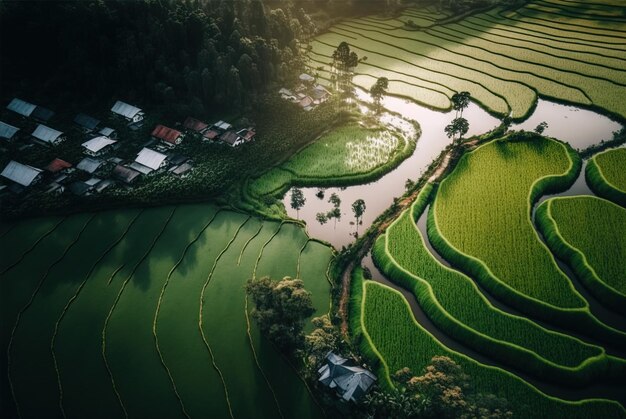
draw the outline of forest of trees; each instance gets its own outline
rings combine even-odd
[[[298,39],[306,39],[315,32],[315,25],[302,8],[289,1],[274,2],[277,7],[269,8],[260,0],[194,0],[92,1],[74,1],[0,2],[0,37],[2,41],[1,79],[3,100],[7,100],[9,95],[20,95],[50,106],[60,103],[84,104],[95,107],[102,101],[110,102],[116,96],[147,106],[164,106],[178,114],[198,114],[215,109],[237,109],[254,104],[260,94],[274,84],[295,77],[303,67]]]

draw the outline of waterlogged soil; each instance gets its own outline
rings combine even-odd
[[[268,222],[202,204],[129,211],[115,211],[66,217],[52,232],[48,232],[60,219],[33,220],[26,226],[9,227],[8,233],[22,231],[23,243],[15,235],[16,245],[25,255],[13,252],[10,259],[22,261],[0,275],[3,360],[7,360],[6,347],[11,351],[10,377],[22,417],[141,417],[230,417],[258,417],[262,418],[291,417],[320,418],[323,414],[292,365],[262,336],[249,316],[252,306],[246,306],[244,284],[256,272],[276,278],[300,275],[312,293],[317,316],[328,312],[330,285],[325,274],[332,256],[331,248],[310,240],[299,225]],[[7,361],[2,362],[2,417],[16,416],[7,376]],[[198,319],[202,302],[202,336]]]
[[[418,122],[421,130],[414,153],[395,169],[375,182],[347,187],[323,189],[323,198],[318,198],[319,188],[301,188],[306,199],[305,204],[298,212],[290,207],[291,190],[286,193],[283,199],[283,203],[288,215],[293,218],[298,218],[306,222],[308,234],[332,244],[335,248],[340,249],[354,241],[357,233],[365,231],[380,214],[393,204],[394,198],[401,196],[405,191],[405,184],[408,179],[412,181],[418,180],[431,163],[451,141],[445,134],[444,129],[455,116],[454,110],[446,113],[431,110],[408,100],[388,96],[383,99],[383,107],[398,116],[382,122],[398,126],[403,123],[402,119]],[[510,128],[517,130],[532,130],[540,123],[544,121],[549,125],[544,134],[564,141],[581,150],[604,141],[612,139],[612,133],[621,129],[622,125],[601,114],[592,111],[539,99],[536,109],[528,119]],[[485,133],[499,125],[500,121],[472,102],[462,115],[469,121],[470,129],[466,137]],[[341,199],[341,217],[322,224],[316,218],[318,213],[327,213],[334,207],[327,201],[332,193],[336,193]],[[352,203],[358,199],[363,199],[366,204],[366,210],[358,227],[351,207]],[[357,90],[357,96],[360,102],[370,102],[368,94],[361,90]],[[572,194],[579,188],[586,193],[587,189],[584,179],[573,187]],[[363,104],[360,109],[364,113],[370,112]]]

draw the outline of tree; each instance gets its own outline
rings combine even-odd
[[[366,208],[365,201],[362,199],[357,199],[352,205],[352,209],[356,219],[356,231],[358,235],[358,227],[361,221],[361,219],[364,213]]]
[[[353,96],[353,90],[348,88],[352,82],[353,69],[358,65],[359,59],[357,54],[349,49],[350,47],[347,42],[342,41],[332,55],[332,66],[337,72],[336,80],[338,84],[338,88],[342,91],[348,100]]]
[[[320,212],[316,214],[316,219],[321,225],[325,224],[328,220],[328,215],[322,212]]]
[[[449,138],[454,138],[457,134],[459,135],[458,140],[460,141],[463,135],[465,135],[469,129],[469,123],[465,118],[459,117],[454,119],[451,123],[444,128],[444,130]]]
[[[305,352],[311,366],[316,367],[325,357],[329,351],[335,351],[341,346],[342,340],[340,333],[332,324],[328,315],[317,317],[310,320],[315,328],[310,334],[305,336]]]
[[[294,187],[292,190],[291,195],[291,208],[296,210],[297,212],[297,217],[299,220],[299,211],[304,205],[306,201],[306,199],[301,189],[299,188]]]
[[[548,123],[544,121],[543,121],[536,126],[534,130],[535,133],[541,135],[548,127]]]
[[[260,279],[251,279],[247,282],[246,289],[247,295],[251,297],[255,305],[251,313],[252,317],[257,323],[262,333],[268,337],[281,351],[286,352],[301,348],[304,343],[304,336],[302,332],[304,325],[304,320],[315,312],[312,302],[310,293],[304,288],[303,281],[286,277],[279,281],[275,281],[266,276]]]
[[[462,117],[464,108],[465,110],[469,105],[471,96],[469,92],[465,91],[453,94],[451,99],[453,104],[453,108],[456,112],[455,118]]]
[[[334,219],[334,226],[336,229],[336,225],[337,221],[341,219],[341,209],[340,211],[341,200],[339,196],[335,193],[332,193],[330,197],[329,198],[328,202],[333,204],[333,209],[330,210],[326,215],[327,219]]]
[[[370,94],[374,102],[376,108],[378,113],[380,110],[380,105],[382,97],[386,94],[388,88],[389,80],[385,77],[381,77],[377,79],[377,80],[371,88],[370,90]]]

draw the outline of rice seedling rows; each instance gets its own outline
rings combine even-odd
[[[278,231],[278,223],[264,223],[237,213],[218,211],[209,205],[190,205],[173,208],[107,212],[93,216],[83,215],[70,217],[44,239],[14,268],[0,276],[3,318],[16,320],[21,306],[21,316],[12,347],[11,373],[15,380],[15,393],[24,417],[60,416],[106,418],[131,416],[174,417],[224,417],[229,415],[222,382],[214,369],[198,329],[198,297],[209,273],[212,279],[206,287],[203,330],[209,340],[226,385],[237,390],[230,393],[233,412],[240,417],[283,417],[293,417],[300,412],[307,412],[303,417],[316,418],[322,416],[304,384],[287,363],[247,320],[243,286],[259,261],[259,269],[281,279],[285,275],[295,276],[299,259],[301,275],[313,293],[318,315],[328,312],[329,285],[325,273],[332,255],[329,248],[309,239],[299,226],[286,224]],[[6,346],[10,333],[4,321],[2,339]],[[258,262],[260,249],[267,242],[266,252]],[[3,379],[3,400],[9,389]],[[42,231],[34,220],[32,230]],[[24,234],[27,242],[32,235]]]
[[[531,16],[535,13],[539,13],[542,15],[548,15],[557,21],[570,22],[572,20],[584,22],[582,26],[586,26],[590,20],[602,23],[622,23],[625,18],[618,16],[602,15],[586,12],[582,13],[561,7],[540,2],[537,2],[527,5],[521,10]]]
[[[258,197],[285,192],[292,184],[337,184],[344,180],[353,181],[365,178],[371,179],[389,170],[412,153],[415,146],[415,140],[405,138],[395,131],[376,129],[368,129],[355,124],[349,124],[328,132],[316,141],[295,155],[291,159],[252,182],[249,186],[250,194]]]
[[[567,262],[584,284],[602,303],[626,315],[626,209],[603,199],[589,196],[569,197],[554,198],[545,202],[537,209],[536,222],[552,251],[559,257]]]
[[[517,377],[501,369],[483,365],[463,355],[446,348],[416,322],[405,299],[396,291],[371,281],[364,281],[361,274],[361,297],[362,301],[359,330],[362,334],[362,346],[369,346],[367,353],[371,363],[378,361],[380,368],[380,376],[386,378],[387,385],[391,386],[389,375],[402,368],[407,367],[418,374],[429,363],[432,357],[442,355],[450,357],[462,367],[465,373],[469,374],[477,391],[484,393],[491,393],[507,399],[513,412],[519,417],[535,417],[544,413],[553,417],[589,417],[595,415],[602,417],[622,417],[626,413],[620,404],[606,400],[589,400],[574,402],[567,402],[544,394]]]
[[[626,175],[623,168],[626,167],[626,149],[615,149],[605,151],[594,156],[588,160],[585,173],[586,181],[595,194],[612,201],[626,208]]]
[[[535,4],[545,5],[563,10],[580,15],[587,19],[597,17],[601,18],[604,17],[614,17],[623,18],[623,10],[613,7],[614,8],[604,6],[588,4],[584,9],[580,9],[581,3],[574,4],[562,1],[555,0],[547,1],[540,0],[535,2]]]
[[[456,266],[469,273],[497,298],[524,313],[544,320],[548,322],[622,347],[626,345],[626,335],[601,323],[589,312],[587,303],[575,289],[566,275],[559,270],[547,247],[541,242],[530,220],[531,205],[541,194],[567,187],[573,182],[579,170],[580,161],[577,155],[563,143],[539,137],[521,142],[506,141],[506,139],[487,144],[464,156],[455,169],[441,184],[428,218],[428,232],[431,243],[439,252]]]
[[[470,278],[439,263],[428,250],[415,222],[425,209],[432,185],[428,183],[410,210],[404,212],[377,241],[372,252],[375,261],[388,278],[413,292],[424,311],[439,328],[479,352],[548,381],[556,381],[566,385],[591,383],[599,377],[606,379],[619,377],[626,373],[626,362],[606,356],[602,348],[587,344],[563,334],[550,331],[524,318],[508,314],[492,306]]]

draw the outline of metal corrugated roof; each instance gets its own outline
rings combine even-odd
[[[204,130],[208,127],[208,124],[198,120],[191,117],[187,117],[183,124],[184,127],[191,130],[198,132],[200,132]]]
[[[0,122],[0,138],[11,139],[19,129],[19,128],[13,126],[8,124],[1,121]]]
[[[85,158],[79,162],[76,167],[79,169],[84,171],[88,173],[93,173],[103,164],[102,160],[89,158]]]
[[[113,174],[115,177],[128,184],[132,183],[140,174],[140,173],[132,169],[125,167],[121,165],[117,165],[113,170]]]
[[[154,137],[162,140],[172,144],[176,144],[177,139],[183,135],[180,131],[158,124],[154,129],[151,135]]]
[[[41,121],[46,122],[54,116],[55,112],[49,109],[45,108],[41,106],[36,106],[36,107],[33,112],[32,111],[31,117],[37,119]]]
[[[143,148],[139,153],[134,161],[153,170],[157,170],[161,165],[167,156],[163,154],[147,148]]]
[[[99,131],[99,134],[101,134],[108,137],[111,137],[111,133],[112,135],[115,131],[113,128],[105,127]]]
[[[87,142],[82,143],[82,147],[83,147],[92,152],[95,153],[112,144],[114,144],[118,141],[116,141],[104,136],[99,136],[87,141]]]
[[[18,162],[11,160],[4,169],[0,175],[27,188],[37,177],[42,171],[41,169],[35,168],[31,166],[25,165]]]
[[[85,114],[81,113],[80,113],[74,118],[73,122],[78,125],[82,127],[86,128],[90,130],[94,130],[99,124],[101,122],[97,119]]]
[[[27,117],[29,117],[32,113],[35,110],[36,106],[32,104],[17,98],[14,98],[9,104],[6,108],[21,115]]]
[[[71,168],[72,166],[73,165],[61,159],[57,158],[56,158],[45,168],[50,172],[55,173],[67,168]]]
[[[40,140],[45,142],[50,143],[54,142],[57,138],[63,134],[63,133],[41,124],[40,123],[32,134],[32,136]]]
[[[134,106],[121,101],[117,101],[110,110],[115,113],[123,116],[127,118],[131,119],[142,110]]]

